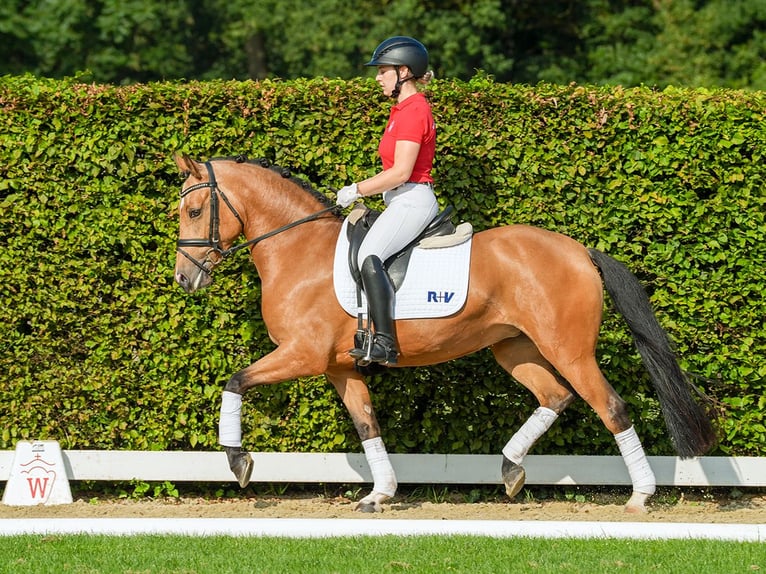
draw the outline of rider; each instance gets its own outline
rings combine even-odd
[[[344,187],[338,191],[337,204],[346,207],[361,197],[382,193],[386,207],[371,227],[359,249],[358,260],[362,282],[375,332],[370,357],[373,362],[392,364],[397,363],[398,351],[394,327],[394,289],[382,262],[409,244],[437,214],[438,206],[433,190],[432,166],[434,157],[436,128],[429,103],[424,95],[418,91],[418,84],[427,84],[434,74],[428,70],[428,53],[424,45],[412,37],[396,36],[385,40],[374,51],[371,60],[364,65],[377,67],[376,79],[385,95],[394,99],[388,122],[378,148],[383,170],[368,179]],[[355,359],[365,358],[365,350],[356,348],[349,352]]]

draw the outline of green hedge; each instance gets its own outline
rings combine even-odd
[[[120,88],[22,77],[0,78],[0,295],[0,448],[11,449],[19,438],[59,439],[65,448],[154,449],[215,449],[220,391],[228,376],[272,349],[259,314],[259,278],[244,254],[226,263],[211,289],[189,296],[173,283],[177,196],[182,182],[170,156],[178,150],[199,158],[238,154],[269,158],[325,189],[363,178],[377,170],[376,147],[389,107],[373,81],[316,80],[247,82],[163,83]],[[764,94],[730,91],[498,84],[480,74],[469,82],[437,81],[428,88],[439,127],[436,174],[439,197],[478,229],[515,222],[529,223],[565,233],[623,260],[645,281],[660,320],[676,343],[682,364],[699,388],[716,400],[723,439],[717,453],[766,456],[766,397],[764,267],[766,255]],[[535,406],[535,400],[484,353],[433,368],[402,369],[369,381],[388,446],[394,452],[497,453]],[[244,414],[245,445],[255,451],[354,451],[360,448],[353,426],[330,385],[318,377],[257,389],[247,396]],[[623,324],[607,304],[599,356],[607,377],[627,401],[650,454],[672,454],[656,399]],[[535,453],[617,454],[612,438],[585,403],[577,401],[541,441]]]

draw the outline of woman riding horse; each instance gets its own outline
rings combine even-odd
[[[489,347],[501,367],[533,393],[540,406],[502,449],[502,480],[510,497],[524,485],[525,475],[522,463],[527,452],[571,402],[580,397],[592,407],[615,438],[634,486],[626,511],[645,512],[645,501],[655,490],[655,479],[623,400],[600,372],[595,353],[602,315],[604,286],[631,330],[636,345],[654,385],[673,445],[682,457],[702,455],[715,445],[716,434],[704,410],[696,403],[687,380],[637,278],[623,264],[564,235],[522,224],[487,229],[472,236],[469,290],[462,308],[450,316],[425,320],[397,319],[397,332],[401,346],[397,367],[433,365]],[[357,320],[343,309],[334,292],[333,254],[343,222],[331,212],[337,206],[279,172],[252,161],[216,160],[202,163],[178,157],[175,162],[188,176],[181,193],[176,281],[189,293],[212,284],[212,269],[237,249],[248,248],[261,280],[262,318],[277,348],[231,376],[222,393],[219,435],[233,473],[243,487],[249,483],[253,468],[252,456],[242,447],[241,410],[243,394],[254,387],[323,374],[334,386],[350,414],[363,445],[373,478],[373,490],[357,504],[360,511],[380,511],[382,502],[396,494],[397,480],[385,447],[366,382],[347,350],[357,328]],[[241,234],[247,241],[234,245]]]
[[[359,249],[358,262],[364,291],[367,297],[369,312],[375,331],[371,345],[362,345],[351,350],[350,355],[356,359],[391,365],[397,362],[398,351],[394,325],[394,289],[383,265],[384,261],[405,247],[422,232],[439,211],[433,191],[432,167],[435,149],[436,128],[428,101],[417,89],[417,83],[427,84],[432,75],[428,70],[428,52],[419,41],[409,37],[397,36],[381,42],[365,66],[377,66],[376,79],[385,95],[396,99],[378,149],[384,169],[372,177],[339,189],[336,202],[344,208],[358,199],[382,193],[386,208],[371,227]]]

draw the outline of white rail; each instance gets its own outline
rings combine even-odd
[[[228,467],[225,454],[219,452],[63,450],[63,458],[69,480],[111,481],[232,482],[234,478]],[[362,453],[252,453],[254,460],[253,482],[268,483],[364,483],[372,481],[367,462]],[[705,457],[685,459],[669,456],[650,456],[649,460],[660,486],[766,487],[766,457]],[[423,454],[391,454],[391,460],[400,484],[501,484],[501,455]],[[531,455],[524,459],[528,485],[630,485],[630,479],[620,456],[583,456]],[[15,451],[0,451],[0,481],[8,481]]]

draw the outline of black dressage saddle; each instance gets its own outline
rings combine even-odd
[[[449,206],[437,214],[424,231],[402,250],[391,256],[383,263],[395,290],[399,289],[404,280],[411,255],[414,248],[425,238],[449,235],[455,233],[456,228],[451,219],[453,207]],[[367,208],[361,205],[354,208],[348,217],[347,236],[349,243],[348,257],[350,272],[357,285],[361,288],[361,276],[357,259],[360,246],[370,228],[381,212]]]

